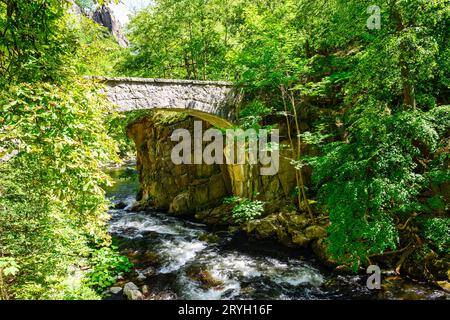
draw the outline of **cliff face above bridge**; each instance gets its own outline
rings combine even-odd
[[[101,6],[94,11],[92,15],[92,20],[105,27],[110,31],[117,41],[120,46],[125,48],[129,46],[129,42],[122,29],[121,23],[117,20],[112,11],[108,6]]]
[[[98,24],[108,29],[113,36],[121,47],[125,48],[129,46],[129,42],[124,32],[121,24],[115,16],[111,8],[105,5],[92,9],[86,7],[84,8],[80,7],[75,0],[69,0],[70,4],[69,12],[77,16],[81,19],[81,16],[85,16]]]
[[[97,77],[96,79],[102,82],[106,85],[106,92],[110,101],[118,107],[120,112],[124,112],[138,110],[160,110],[179,111],[199,118],[219,127],[230,127],[235,118],[236,110],[240,100],[240,96],[231,83],[226,82],[208,81],[180,80],[133,78],[105,78]]]

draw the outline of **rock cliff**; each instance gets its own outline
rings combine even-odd
[[[115,18],[114,14],[111,9],[107,6],[101,6],[96,9],[92,15],[92,19],[99,24],[107,28],[113,35],[121,47],[129,47],[129,42],[122,30],[122,27],[119,21]]]
[[[127,129],[128,136],[134,140],[137,150],[137,159],[141,190],[139,198],[144,206],[149,206],[163,210],[168,210],[171,214],[195,213],[203,220],[209,220],[209,215],[221,215],[213,210],[222,204],[224,198],[232,195],[253,200],[257,199],[266,202],[265,213],[269,214],[279,210],[290,202],[296,183],[294,169],[286,158],[287,151],[282,152],[280,159],[280,169],[277,175],[271,176],[260,176],[258,166],[242,165],[174,165],[171,160],[171,152],[176,143],[171,141],[170,137],[175,129],[184,128],[193,131],[194,118],[188,117],[175,123],[161,125],[157,116],[147,116],[130,124]],[[203,121],[203,129],[207,130],[211,126]],[[214,218],[212,222],[218,222]]]
[[[191,117],[169,125],[160,125],[155,117],[146,117],[128,125],[127,134],[134,140],[137,150],[137,166],[140,182],[140,194],[138,198],[144,206],[149,206],[175,214],[192,214],[199,210],[215,206],[221,203],[223,198],[231,193],[231,187],[226,167],[219,165],[175,165],[171,160],[171,151],[177,143],[171,141],[170,137],[175,129],[182,128],[193,130],[194,121]],[[204,128],[209,128],[208,124],[204,122]]]
[[[120,46],[125,48],[129,46],[129,42],[124,33],[121,25],[114,15],[111,9],[107,6],[101,6],[96,9],[92,12],[83,10],[74,0],[70,0],[70,5],[69,12],[79,17],[86,16],[94,21],[99,24],[105,27],[109,30],[116,40]]]

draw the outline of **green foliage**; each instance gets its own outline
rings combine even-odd
[[[134,112],[122,113],[114,113],[108,116],[107,121],[106,119],[107,125],[108,135],[115,141],[119,148],[119,151],[121,158],[126,158],[134,156],[135,152],[135,148],[134,143],[127,135],[126,130],[127,125],[145,115],[148,114],[148,111],[132,111]]]
[[[314,175],[315,180],[320,186],[319,196],[330,212],[331,225],[330,229],[329,246],[333,256],[345,262],[363,262],[369,255],[382,253],[387,248],[395,249],[398,242],[398,236],[394,222],[395,216],[424,210],[423,205],[417,200],[421,190],[426,187],[428,182],[418,159],[424,151],[434,152],[439,142],[439,135],[429,114],[418,111],[414,112],[380,113],[376,106],[367,106],[349,129],[349,141],[332,143],[325,146],[324,155],[311,160],[315,170]]]
[[[242,224],[257,218],[261,216],[264,211],[264,207],[265,203],[261,201],[255,200],[254,201],[237,197],[224,198],[224,204],[233,205],[232,214],[234,222],[239,223],[237,224]]]
[[[438,250],[440,252],[450,254],[450,218],[433,218],[423,221],[423,233],[426,239],[430,240],[432,243]]]
[[[92,270],[87,275],[85,280],[88,285],[100,293],[112,285],[117,281],[117,275],[121,273],[127,273],[132,269],[133,265],[128,259],[128,258],[117,253],[116,248],[103,248],[93,252],[93,257],[91,258]]]
[[[129,37],[133,44],[132,50],[119,69],[126,74],[150,77],[201,79],[223,79],[228,78],[225,56],[228,39],[227,35],[229,31],[225,22],[231,18],[224,14],[222,6],[228,1],[218,0],[211,1],[197,0],[157,0],[154,4],[136,15],[130,23],[129,28],[130,32]]]
[[[106,213],[108,206],[102,186],[111,182],[101,169],[105,163],[115,160],[115,144],[106,134],[106,128],[103,120],[108,110],[97,90],[87,81],[74,79],[70,84],[57,86],[45,83],[10,85],[8,90],[0,92],[0,128],[1,146],[6,153],[14,151],[18,154],[9,161],[0,163],[1,180],[0,195],[0,255],[13,256],[21,270],[13,284],[17,297],[31,298],[48,297],[52,290],[65,276],[69,267],[79,263],[80,258],[89,254],[89,243],[108,244],[110,240],[106,230],[106,223],[109,217]]]
[[[94,9],[95,5],[95,1],[91,0],[75,0],[75,2],[82,10],[86,12],[87,11],[91,11]]]
[[[82,283],[83,274],[80,270],[89,265],[90,246],[107,246],[111,242],[106,228],[109,217],[106,213],[108,208],[103,187],[112,181],[101,169],[107,163],[117,160],[115,142],[107,135],[106,116],[110,111],[97,85],[79,77],[79,73],[89,73],[93,70],[106,71],[105,64],[98,64],[102,57],[94,50],[103,50],[112,43],[102,30],[84,18],[79,21],[66,13],[70,2],[55,0],[35,0],[27,1],[1,0],[0,5],[0,109],[0,255],[2,261],[14,261],[15,265],[5,268],[8,272],[8,281],[0,284],[2,297],[24,299],[97,299],[98,295]],[[87,48],[88,41],[97,48]]]
[[[101,26],[87,17],[86,16],[67,16],[67,23],[70,27],[73,35],[75,44],[77,49],[74,53],[72,64],[76,67],[77,74],[93,76],[117,76],[118,74],[115,69],[121,58],[125,53],[126,49],[121,48],[107,28]]]
[[[320,199],[330,213],[329,246],[330,253],[340,262],[352,263],[354,267],[365,262],[370,255],[383,253],[387,248],[395,249],[402,243],[395,220],[405,221],[415,212],[436,213],[440,206],[434,201],[421,201],[420,195],[434,186],[448,183],[448,157],[442,153],[450,126],[447,106],[436,106],[444,101],[442,85],[446,82],[438,68],[442,68],[440,54],[445,54],[448,43],[442,31],[446,23],[440,19],[429,21],[431,14],[442,18],[450,14],[441,1],[426,5],[420,1],[409,1],[409,4],[398,2],[390,8],[382,29],[368,38],[359,33],[346,35],[348,41],[357,39],[366,45],[354,59],[355,65],[345,86],[345,101],[352,106],[345,113],[346,141],[330,143],[321,139],[308,139],[313,143],[322,143],[323,155],[310,161],[314,168],[314,179],[317,184]],[[441,234],[447,232],[443,224],[435,224],[435,240],[441,243]],[[357,2],[345,3],[348,11],[358,7]],[[417,5],[421,10],[412,9]]]
[[[19,268],[16,262],[13,258],[0,258],[0,269],[4,276],[14,276],[19,270]]]
[[[14,81],[18,82],[39,81],[58,81],[76,73],[86,74],[109,75],[113,73],[113,67],[121,50],[106,29],[83,16],[74,17],[66,12],[70,2],[57,0],[32,0],[28,1],[2,0],[0,4],[0,49],[0,81],[10,83]],[[89,6],[93,1],[81,1]]]
[[[155,124],[162,126],[172,125],[185,120],[188,118],[187,114],[178,112],[162,111],[156,111],[151,113],[152,119]]]
[[[44,78],[56,80],[71,72],[69,68],[60,65],[67,62],[66,58],[71,49],[68,45],[71,41],[69,32],[66,32],[63,17],[65,13],[65,7],[60,0],[33,0],[29,1],[1,0],[0,5],[0,58],[0,85],[4,84],[5,80],[21,82],[28,81],[37,81]],[[52,30],[58,32],[48,32]]]
[[[241,111],[239,115],[240,123],[241,127],[246,130],[251,128],[256,130],[261,129],[261,123],[264,117],[272,114],[273,110],[269,107],[268,107],[263,103],[259,101],[252,101],[244,107]]]
[[[153,121],[156,125],[163,126],[171,125],[184,120],[188,117],[186,114],[178,112],[160,111],[139,110],[130,112],[118,114],[119,113],[114,113],[108,116],[107,120],[108,134],[118,145],[121,158],[130,158],[135,156],[136,148],[132,139],[128,137],[127,128],[130,124],[145,117],[151,117]]]

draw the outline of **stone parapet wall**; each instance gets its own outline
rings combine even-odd
[[[123,112],[139,110],[163,110],[184,112],[190,115],[195,116],[216,126],[225,128],[230,127],[234,120],[240,96],[231,83],[218,81],[177,80],[165,79],[129,78],[117,78],[95,77],[95,79],[105,84],[106,93],[110,102],[117,106],[119,112]]]

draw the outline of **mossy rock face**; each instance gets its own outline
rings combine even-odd
[[[422,247],[411,254],[411,256],[406,259],[402,266],[401,270],[413,278],[420,280],[426,279],[433,282],[440,281],[450,281],[450,256],[447,254],[442,254],[440,255],[434,251],[428,248]]]
[[[260,239],[276,238],[278,234],[278,231],[281,227],[278,220],[276,215],[271,215],[263,219],[259,219],[253,220],[247,223],[246,229],[247,233],[251,234],[255,236]]]
[[[308,239],[313,240],[325,238],[327,237],[327,230],[320,226],[311,226],[305,229],[305,234]]]
[[[327,237],[327,232],[325,227],[317,225],[311,225],[311,220],[304,214],[299,214],[294,211],[292,212],[284,212],[276,214],[272,214],[262,219],[253,220],[247,223],[244,229],[248,234],[259,239],[275,239],[286,246],[293,247],[308,247],[312,240],[322,239]]]
[[[171,159],[173,149],[178,143],[170,140],[172,132],[177,129],[186,129],[193,135],[195,127],[194,122],[199,119],[168,113],[148,113],[127,125],[127,135],[134,141],[137,148],[137,169],[140,184],[139,209],[153,208],[176,215],[192,214],[205,209],[212,209],[221,204],[224,198],[232,195],[250,199],[257,193],[260,200],[266,202],[265,211],[269,214],[279,211],[291,202],[291,196],[295,183],[295,169],[288,160],[281,156],[279,173],[274,176],[260,176],[260,166],[244,165],[227,165],[185,164],[175,165]],[[221,220],[207,217],[209,223],[225,224]],[[213,126],[207,121],[203,121],[202,126],[205,131]],[[206,147],[209,143],[205,141],[201,147]],[[280,141],[282,145],[288,141]]]
[[[161,114],[157,116],[147,115],[131,123],[127,128],[127,134],[137,145],[137,168],[141,190],[138,199],[141,203],[140,209],[153,208],[163,211],[168,211],[172,214],[176,215],[191,214],[205,208],[212,208],[220,204],[223,198],[229,196],[230,192],[228,171],[220,165],[216,164],[210,165],[202,164],[198,165],[192,164],[175,165],[171,159],[173,149],[178,143],[171,141],[171,135],[175,129],[186,129],[193,133],[195,117],[180,117],[170,114]],[[204,130],[211,128],[211,124],[203,121]],[[204,142],[203,148],[208,144]],[[149,201],[149,195],[151,195],[151,201]]]
[[[195,214],[195,218],[204,223],[209,225],[222,226],[232,225],[233,224],[231,212],[229,205],[222,205],[212,209],[208,209],[199,211]]]
[[[175,215],[181,215],[187,213],[188,213],[189,204],[190,200],[190,196],[189,193],[185,192],[176,196],[172,202],[169,209],[169,213]]]
[[[309,243],[310,243],[310,239],[309,239],[302,233],[298,231],[294,231],[292,234],[292,242],[296,245],[302,247],[308,247]]]
[[[311,223],[310,219],[305,216],[307,215],[302,214],[300,215],[295,212],[291,212],[289,216],[289,227],[296,230],[301,230],[305,228],[309,225],[311,224]]]

